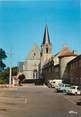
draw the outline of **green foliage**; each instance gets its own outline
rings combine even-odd
[[[18,80],[19,78],[19,85],[21,86],[22,81],[25,79],[25,75],[24,74],[20,74],[22,75],[19,75]]]
[[[10,68],[8,67],[2,72],[0,72],[0,84],[5,83],[3,84],[8,83],[9,83],[9,78]],[[13,67],[12,70],[12,76],[18,75],[17,74],[17,67]]]
[[[0,72],[0,84],[4,84],[9,82],[9,72],[8,68],[2,72]]]
[[[3,62],[4,59],[7,58],[6,52],[1,48],[0,49],[0,70],[2,73],[2,69],[3,71],[6,66]]]
[[[9,77],[9,68],[6,69],[2,72],[0,74],[0,78],[4,78]]]
[[[8,78],[4,79],[0,79],[0,84],[8,84],[9,82]]]
[[[10,70],[8,66],[5,70],[4,69],[6,66],[3,61],[3,60],[7,58],[6,52],[1,48],[0,49],[0,84],[8,83],[9,81],[9,76]],[[12,69],[12,73],[13,77],[15,75],[17,75],[17,67],[13,67]]]
[[[21,75],[20,74],[18,78],[21,82],[25,79],[25,75],[23,74],[22,74]]]
[[[5,51],[1,48],[0,49],[0,60],[2,60],[6,58],[7,56]]]
[[[18,68],[17,67],[13,67],[12,70],[12,74],[13,76],[17,75]]]

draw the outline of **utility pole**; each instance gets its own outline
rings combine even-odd
[[[10,68],[9,81],[9,85],[11,88],[12,80],[12,49],[10,49],[10,54],[9,52],[10,58]]]

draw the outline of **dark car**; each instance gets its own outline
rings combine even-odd
[[[47,86],[50,88],[52,88],[52,86],[50,82],[48,82]]]

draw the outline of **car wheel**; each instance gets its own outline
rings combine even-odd
[[[77,92],[75,92],[75,95],[77,95]]]
[[[66,90],[63,90],[63,93],[66,93]]]

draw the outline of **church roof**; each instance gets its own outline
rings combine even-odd
[[[34,44],[34,45],[31,51],[28,55],[26,59],[27,60],[40,59],[40,50],[37,44]]]
[[[73,52],[75,51],[71,51],[66,45],[61,51],[59,57],[63,57],[72,56],[76,56],[78,55]]]
[[[45,29],[43,40],[43,44],[42,42],[43,46],[45,44],[50,44],[50,40],[48,30],[48,28],[46,24]]]

